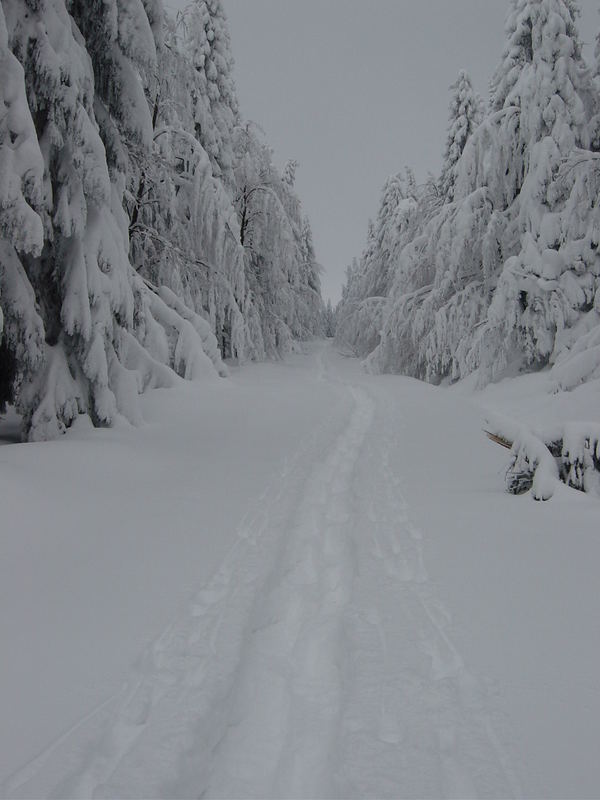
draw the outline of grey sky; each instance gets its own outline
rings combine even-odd
[[[338,300],[345,268],[364,246],[368,218],[376,213],[384,178],[407,165],[414,169],[419,180],[440,167],[447,125],[448,88],[461,68],[469,70],[478,91],[487,97],[487,85],[502,53],[508,0],[251,0],[223,0],[230,22],[236,66],[236,79],[243,115],[261,124],[280,164],[291,157],[300,161],[297,188],[313,227],[318,258],[327,270],[323,278],[323,296]],[[592,43],[600,25],[599,0],[580,0],[583,14],[580,24],[583,41]],[[167,5],[184,7],[190,0],[166,0]]]

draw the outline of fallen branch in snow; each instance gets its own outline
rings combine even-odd
[[[560,481],[575,489],[600,495],[600,425],[593,423],[566,423],[561,432],[547,432],[541,435],[507,419],[496,415],[486,423],[485,435],[493,442],[512,452],[512,458],[506,474],[507,491],[513,494],[523,494],[531,490],[534,500],[548,500],[553,496],[556,485]]]
[[[513,442],[499,435],[485,429],[484,432],[489,439],[494,442],[507,449],[511,450],[513,446]]]

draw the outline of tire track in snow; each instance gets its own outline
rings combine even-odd
[[[169,659],[168,654],[181,648],[174,642],[181,638],[186,627],[195,629],[190,635],[190,643],[201,636],[196,618],[201,615],[198,608],[204,607],[209,624],[204,629],[212,658],[216,652],[216,642],[225,614],[223,607],[218,614],[209,613],[229,595],[229,587],[235,564],[244,562],[249,544],[254,547],[265,532],[269,519],[269,509],[279,501],[283,492],[283,483],[294,475],[302,458],[314,444],[312,440],[303,446],[292,459],[286,458],[280,478],[266,488],[256,503],[256,509],[247,513],[240,524],[235,542],[225,557],[221,567],[207,585],[196,596],[186,616],[174,620],[144,651],[136,663],[133,674],[122,691],[114,694],[73,724],[69,729],[47,745],[44,750],[6,779],[1,786],[0,797],[33,796],[41,793],[35,787],[50,758],[58,753],[58,763],[62,760],[60,750],[64,748],[74,776],[81,767],[85,767],[79,777],[63,777],[55,779],[61,788],[55,794],[67,796],[87,796],[97,790],[96,781],[113,773],[119,762],[145,731],[150,708],[160,702],[167,693],[159,688],[162,681],[168,686],[176,683],[177,659]],[[86,730],[91,722],[97,723],[101,733],[101,754],[94,753],[99,734]],[[189,648],[189,662],[184,665],[195,673],[198,659]],[[61,772],[61,766],[50,765],[51,772]],[[172,673],[168,678],[164,677],[170,669]]]
[[[373,418],[373,403],[365,392],[351,387],[354,409],[349,423],[322,464],[318,464],[308,482],[292,522],[278,580],[271,586],[261,610],[262,626],[254,632],[238,687],[240,694],[236,707],[241,715],[215,753],[215,771],[207,795],[217,797],[324,797],[333,795],[330,764],[337,745],[343,688],[341,679],[342,633],[343,611],[351,595],[353,575],[356,568],[348,535],[349,523],[353,515],[352,480],[356,463]]]
[[[394,456],[402,446],[396,399],[378,393],[357,376],[345,385],[340,371],[321,350],[316,357],[317,379],[340,384],[351,409],[334,436],[326,425],[291,459],[286,469],[259,501],[259,507],[240,529],[238,539],[222,566],[185,613],[148,649],[105,727],[67,779],[54,784],[53,796],[98,797],[130,796],[285,797],[509,797],[521,793],[487,707],[486,689],[468,672],[452,639],[450,619],[425,571],[422,536],[412,522],[400,478],[394,472]],[[36,794],[28,776],[13,796]]]
[[[53,782],[52,795],[65,797],[162,796],[200,796],[208,786],[229,733],[243,717],[244,687],[263,632],[274,626],[265,606],[265,597],[273,596],[290,555],[289,533],[297,529],[299,546],[304,533],[315,524],[315,507],[305,499],[308,491],[314,492],[318,482],[310,473],[315,463],[327,462],[328,439],[341,423],[324,423],[297,453],[260,501],[257,513],[240,529],[237,541],[214,578],[199,592],[188,611],[165,631],[143,655],[132,678],[105,723],[102,734],[87,742],[83,753],[66,752],[68,775]],[[319,586],[323,595],[337,593],[337,549],[332,535],[327,538],[331,565]],[[28,796],[36,784],[36,776],[23,772],[24,782],[12,782],[14,796]],[[288,603],[287,619],[291,626],[294,613],[306,617],[309,599],[305,607]],[[312,655],[307,655],[306,670],[316,669],[317,639],[312,640]],[[341,421],[344,432],[350,430],[350,439],[344,439],[346,448],[356,434],[356,424]],[[275,710],[277,697],[275,682],[266,701]],[[318,378],[324,379],[325,369],[319,353],[317,359]],[[314,553],[314,568],[318,570],[318,553]],[[305,560],[304,569],[310,571],[310,562]]]
[[[240,604],[232,603],[231,589],[239,595],[239,586],[227,569],[202,596],[193,613],[198,617],[214,616],[210,632],[200,626],[191,635],[187,626],[180,642],[183,660],[189,662],[191,647],[208,644],[210,664],[206,660],[193,670],[186,664],[173,692],[148,701],[144,696],[157,690],[155,676],[142,693],[137,688],[128,703],[127,724],[146,725],[148,704],[153,716],[142,738],[136,730],[133,747],[122,724],[112,731],[113,747],[121,755],[117,764],[102,765],[103,777],[97,773],[74,793],[106,796],[123,793],[133,784],[139,794],[189,795],[263,797],[271,796],[316,797],[330,794],[330,753],[335,744],[341,697],[339,649],[343,605],[347,602],[352,569],[343,531],[349,520],[351,476],[373,415],[372,403],[362,390],[348,389],[354,407],[349,421],[324,459],[316,463],[291,514],[281,524],[269,510],[258,533],[250,526],[248,542],[262,541],[261,558],[267,560],[266,545],[281,550],[263,575],[258,564],[253,565],[246,550],[235,565],[243,576],[256,576],[252,582],[253,612],[235,625],[235,607],[247,608],[247,595]],[[172,634],[156,648],[171,660],[177,651],[177,642]],[[229,674],[226,691],[219,690],[210,674],[210,665],[222,676]],[[149,777],[156,773],[156,754],[167,753],[170,763],[149,783]],[[238,642],[232,671],[227,656],[233,640]],[[326,380],[326,367],[318,354],[319,378]],[[285,480],[277,500],[289,489]]]
[[[337,797],[515,797],[521,794],[518,782],[492,723],[485,688],[468,672],[451,636],[451,621],[427,575],[424,562],[422,535],[412,522],[400,479],[394,472],[391,455],[400,452],[399,409],[381,397],[377,417],[355,485],[359,509],[354,530],[360,567],[346,614],[346,646],[353,659],[348,659],[345,680],[347,688],[340,730],[340,745],[335,772]]]

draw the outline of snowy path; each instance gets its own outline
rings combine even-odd
[[[311,391],[335,399],[335,405],[297,446],[238,529],[228,555],[176,620],[142,655],[124,690],[7,782],[3,792],[9,796],[122,797],[279,797],[283,798],[368,797],[514,797],[524,795],[509,745],[514,736],[486,683],[475,676],[460,651],[438,588],[428,576],[423,535],[411,509],[410,469],[401,455],[411,436],[393,382],[373,380],[327,345],[319,345],[310,359]],[[415,401],[407,392],[407,410]]]
[[[341,430],[331,442],[313,442],[302,448],[263,499],[259,513],[240,531],[238,541],[217,574],[197,596],[186,614],[150,648],[92,753],[57,792],[73,796],[288,797],[511,796],[518,789],[480,700],[480,691],[450,639],[447,616],[427,581],[419,531],[412,525],[399,480],[390,469],[390,451],[400,445],[387,423],[390,409],[376,403],[365,385],[346,384],[349,412]],[[322,380],[340,382],[329,352],[319,352],[314,362]]]

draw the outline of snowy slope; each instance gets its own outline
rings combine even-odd
[[[14,511],[2,538],[0,706],[3,792],[7,796],[415,797],[595,796],[600,779],[595,750],[600,737],[600,639],[596,568],[600,554],[597,499],[565,489],[545,505],[503,494],[505,453],[482,437],[483,404],[512,411],[542,389],[515,381],[474,396],[467,385],[444,391],[399,376],[365,376],[358,363],[321,344],[283,364],[246,367],[227,381],[155,392],[144,398],[145,428],[98,432],[81,427],[57,444],[3,447],[0,453],[2,503]],[[578,395],[569,410],[577,415]]]

